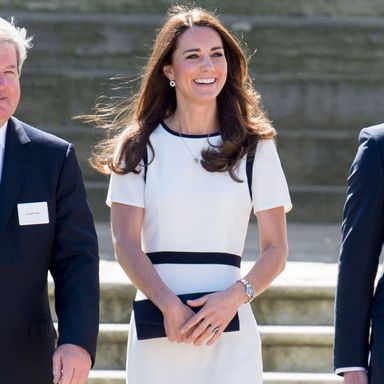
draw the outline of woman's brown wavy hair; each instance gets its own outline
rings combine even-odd
[[[208,148],[202,154],[201,164],[209,172],[228,172],[234,180],[241,182],[236,176],[235,170],[241,159],[249,151],[254,152],[258,139],[271,138],[275,137],[275,130],[261,108],[259,95],[253,87],[249,76],[247,59],[237,39],[225,28],[214,14],[200,8],[189,8],[185,6],[175,6],[170,9],[167,20],[158,33],[143,75],[139,91],[133,96],[124,98],[113,104],[97,104],[95,115],[82,116],[84,120],[108,130],[108,138],[97,145],[90,163],[99,171],[107,174],[112,171],[119,174],[125,174],[131,172],[140,173],[139,164],[145,155],[147,146],[151,147],[152,160],[155,154],[149,140],[150,135],[162,120],[172,115],[177,107],[175,89],[171,87],[163,71],[164,66],[171,63],[177,40],[184,31],[192,26],[201,26],[213,28],[221,37],[228,66],[227,81],[217,98],[218,116],[222,143],[218,146]]]

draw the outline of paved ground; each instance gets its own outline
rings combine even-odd
[[[309,286],[318,287],[320,286],[335,287],[337,274],[337,265],[333,263],[305,262],[289,262],[282,273],[273,283],[273,285],[280,286]],[[100,267],[100,282],[108,284],[130,284],[129,280],[117,262],[114,261],[102,260]],[[243,276],[253,263],[250,261],[242,263]]]
[[[340,232],[339,225],[299,224],[289,224],[288,229],[290,252],[287,265],[284,271],[272,284],[277,285],[310,286],[315,287],[322,286],[335,287],[337,275],[337,261],[340,242]],[[97,223],[97,230],[99,237],[102,261],[101,264],[101,281],[107,283],[116,283],[131,284],[118,264],[114,260],[109,225],[105,223]],[[249,228],[242,264],[243,274],[252,266],[258,252],[258,243],[257,228],[256,224],[252,223]]]
[[[337,262],[339,246],[340,246],[340,230],[339,225],[335,224],[324,225],[314,224],[289,224],[288,228],[289,244],[290,248],[289,261],[332,263]],[[114,259],[110,233],[109,224],[105,223],[98,223],[96,224],[98,234],[101,254],[101,258],[105,260],[112,260]],[[258,237],[256,224],[252,223],[249,227],[244,253],[244,260],[254,260],[258,254]]]

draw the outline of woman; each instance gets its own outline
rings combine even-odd
[[[262,383],[262,367],[260,338],[249,302],[263,292],[283,269],[288,252],[285,213],[291,206],[288,190],[273,140],[275,132],[259,107],[257,94],[250,83],[246,59],[237,41],[212,14],[200,9],[178,7],[173,9],[157,37],[137,95],[111,108],[100,106],[93,120],[101,127],[124,127],[119,133],[103,143],[94,163],[102,171],[112,173],[107,201],[111,208],[112,232],[116,258],[138,290],[128,341],[127,378],[129,384],[205,384]],[[241,279],[239,266],[252,205],[259,224],[261,254],[253,268]],[[159,311],[165,332],[161,338],[147,311],[152,302]],[[195,294],[196,299],[183,302],[179,295]]]

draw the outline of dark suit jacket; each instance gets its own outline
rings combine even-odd
[[[8,123],[2,177],[0,187],[0,384],[52,384],[52,355],[55,347],[56,335],[48,305],[47,276],[49,269],[54,279],[56,308],[59,321],[59,335],[58,344],[70,343],[85,347],[94,359],[98,329],[99,307],[98,256],[97,241],[92,216],[88,207],[80,170],[72,145],[56,137],[33,128],[12,117]],[[44,224],[20,226],[17,205],[32,202],[48,202],[49,224]]]
[[[384,315],[384,281],[381,277],[374,295],[374,282],[378,267],[379,259],[384,237],[384,124],[362,130],[359,139],[359,147],[349,175],[348,182],[347,198],[345,206],[342,227],[342,243],[339,264],[339,270],[335,312],[334,368],[359,366],[368,368],[369,346],[369,334],[371,318],[380,315]],[[384,355],[381,363],[384,367]],[[384,337],[379,343],[384,344]]]

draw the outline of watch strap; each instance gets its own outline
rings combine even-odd
[[[240,279],[236,281],[239,282],[243,284],[244,285],[245,293],[248,296],[249,300],[247,301],[248,303],[252,301],[255,297],[254,290],[253,286],[245,279]],[[249,294],[248,289],[249,287],[252,290],[253,294],[254,295]]]

